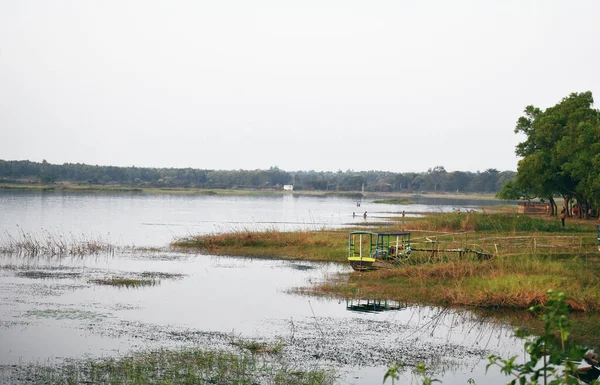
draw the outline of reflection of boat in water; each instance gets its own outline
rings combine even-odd
[[[583,367],[579,367],[576,372],[577,378],[585,383],[590,383],[596,380],[600,377],[600,369],[597,367],[600,366],[600,359],[597,353],[591,351],[585,354],[584,359],[589,366]]]
[[[364,231],[356,231],[349,234],[348,251],[348,260],[354,270],[361,271],[389,267],[408,258],[411,252],[410,243],[410,232],[393,232],[379,233]]]
[[[364,312],[370,313],[387,311],[394,310],[401,310],[406,308],[408,306],[406,304],[391,300],[383,300],[369,299],[367,300],[350,298],[352,299],[346,299],[346,309],[351,311]]]

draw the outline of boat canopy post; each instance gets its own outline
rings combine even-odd
[[[359,234],[359,251],[360,249],[359,255],[362,260],[362,234]]]

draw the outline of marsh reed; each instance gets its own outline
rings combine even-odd
[[[13,254],[26,257],[44,256],[51,257],[76,256],[80,257],[90,255],[103,253],[113,255],[117,248],[102,237],[94,237],[83,234],[78,234],[68,233],[68,235],[58,234],[54,234],[47,230],[42,230],[37,234],[32,233],[19,229],[18,235],[14,236],[6,231],[0,239],[0,253]]]

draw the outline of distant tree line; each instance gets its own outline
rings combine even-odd
[[[550,204],[552,215],[558,212],[556,197],[562,198],[562,204],[571,214],[573,206],[578,206],[577,214],[584,215],[591,211],[594,215],[600,205],[600,111],[592,108],[593,102],[592,92],[573,93],[554,106],[545,110],[529,105],[524,110],[525,116],[520,117],[515,128],[515,133],[525,134],[525,140],[516,146],[516,154],[523,158],[519,161],[516,179],[507,183],[498,196],[505,199],[525,199],[540,198]]]
[[[515,178],[515,172],[490,169],[483,172],[448,172],[440,165],[422,173],[398,173],[379,171],[344,171],[330,172],[308,171],[287,172],[275,167],[265,170],[207,170],[187,168],[147,168],[103,166],[67,163],[59,165],[42,162],[0,160],[0,182],[9,183],[37,183],[50,184],[63,181],[80,184],[101,185],[113,184],[142,187],[175,187],[241,189],[245,188],[262,189],[278,189],[287,184],[293,184],[295,190],[348,191],[362,191],[379,192],[420,191],[494,193],[499,191],[506,182]]]

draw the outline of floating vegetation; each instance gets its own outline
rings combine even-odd
[[[26,270],[28,271],[21,271],[14,274],[19,277],[35,279],[68,279],[79,278],[83,275],[77,272],[51,271]]]
[[[34,318],[40,318],[60,320],[82,320],[101,321],[108,316],[105,314],[90,311],[75,309],[39,309],[37,310],[30,310],[23,313],[23,317]]]
[[[140,276],[144,278],[159,279],[180,279],[186,276],[185,274],[175,273],[159,272],[145,271],[140,274]]]
[[[96,238],[90,237],[83,234],[77,235],[70,233],[67,237],[61,234],[57,235],[53,234],[48,231],[42,230],[41,234],[32,234],[21,230],[17,236],[13,236],[6,231],[0,241],[0,253],[15,254],[30,257],[42,255],[52,257],[75,256],[82,256],[103,253],[114,254],[116,247],[100,237]]]
[[[314,266],[303,264],[299,264],[293,263],[289,265],[292,269],[297,270],[303,271],[310,270],[314,269]]]
[[[407,205],[416,203],[414,201],[408,198],[397,198],[395,199],[390,199],[374,200],[373,203],[386,204]]]
[[[89,282],[100,285],[114,286],[119,287],[132,288],[136,288],[148,286],[154,286],[160,283],[160,281],[153,279],[141,279],[137,278],[117,277],[110,277],[112,278],[94,279],[90,280]]]
[[[276,354],[280,352],[284,348],[285,344],[283,341],[281,341],[275,344],[269,344],[264,342],[252,341],[237,341],[232,343],[233,345],[249,351],[254,354],[259,353]]]
[[[320,369],[306,371],[291,367],[279,361],[265,361],[254,354],[190,349],[182,350],[161,350],[154,352],[136,354],[131,357],[66,361],[61,364],[53,365],[33,364],[8,367],[3,368],[3,376],[9,383],[28,384],[236,384],[284,384],[307,385],[328,385],[336,383],[333,372]]]

